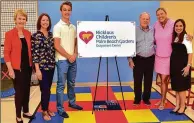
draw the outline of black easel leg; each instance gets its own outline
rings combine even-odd
[[[99,74],[101,61],[101,56],[100,58],[98,67],[97,80],[95,89],[95,93],[93,103],[93,108],[92,113],[93,115],[94,108],[94,104],[96,99],[96,95],[98,84]]]
[[[117,70],[118,76],[119,78],[120,86],[122,94],[122,97],[124,105],[125,110],[126,112],[126,108],[124,98],[122,87],[120,78],[119,69],[118,68],[117,59],[115,55],[115,59]]]
[[[108,100],[108,57],[106,58],[107,64],[107,102]]]

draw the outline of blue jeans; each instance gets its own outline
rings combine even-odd
[[[55,66],[55,68],[53,78],[52,82],[57,82],[58,80],[58,79],[57,66]]]
[[[71,63],[67,60],[60,60],[55,64],[57,64],[57,68],[58,76],[56,95],[57,95],[57,109],[59,114],[62,114],[64,111],[63,102],[64,104],[64,92],[66,80],[67,80],[67,95],[69,100],[69,104],[74,105],[75,103],[75,91],[74,93],[75,82],[77,67],[76,61],[73,63]]]

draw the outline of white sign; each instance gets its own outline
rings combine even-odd
[[[136,54],[135,26],[135,22],[127,22],[107,21],[78,21],[77,24],[77,31],[78,47],[78,51],[79,57],[113,57],[117,56],[118,57],[122,57],[135,56]]]

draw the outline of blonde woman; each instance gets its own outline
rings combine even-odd
[[[14,87],[15,91],[15,97],[16,117],[16,122],[19,123],[23,123],[23,121],[21,117],[21,111],[23,111],[23,117],[26,118],[33,119],[34,117],[33,115],[29,113],[29,103],[30,85],[32,69],[31,66],[32,66],[31,45],[31,34],[28,30],[24,29],[24,27],[27,21],[27,14],[24,10],[20,9],[19,9],[15,11],[14,15],[15,27],[9,31],[5,33],[4,55],[4,57],[7,67],[8,67],[9,75],[13,80]]]
[[[168,87],[168,82],[170,75],[170,58],[172,51],[172,45],[171,47],[172,40],[172,36],[174,24],[174,20],[170,19],[167,15],[167,11],[163,8],[158,8],[156,11],[156,15],[158,20],[155,24],[154,27],[155,33],[154,37],[155,37],[156,46],[155,65],[155,70],[156,72],[159,76],[161,80],[161,100],[155,105],[159,105],[157,109],[162,110],[166,107],[165,106],[166,95]],[[192,41],[193,37],[192,36],[187,34],[186,36],[187,40]]]

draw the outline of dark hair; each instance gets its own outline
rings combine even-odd
[[[63,2],[60,6],[60,11],[62,11],[62,9],[63,5],[67,5],[71,7],[71,11],[72,9],[72,3],[70,1],[67,1]]]
[[[163,8],[159,8],[156,10],[156,14],[157,16],[157,12],[160,10],[164,11],[166,15],[167,13],[167,11]]]
[[[179,36],[178,39],[179,39],[178,42],[181,43],[183,42],[184,35],[188,33],[186,32],[185,28],[186,30],[186,25],[184,20],[182,19],[177,19],[174,24],[173,31],[172,43],[173,41],[174,43],[176,36],[177,38],[177,32],[176,34],[175,27],[176,23],[181,22],[183,25],[183,30]]]
[[[49,25],[47,29],[47,31],[50,31],[51,27],[52,23],[51,25],[51,20],[49,15],[47,13],[43,13],[38,17],[37,26],[37,30],[40,30],[41,28],[41,20],[43,16],[47,16],[49,20]]]

